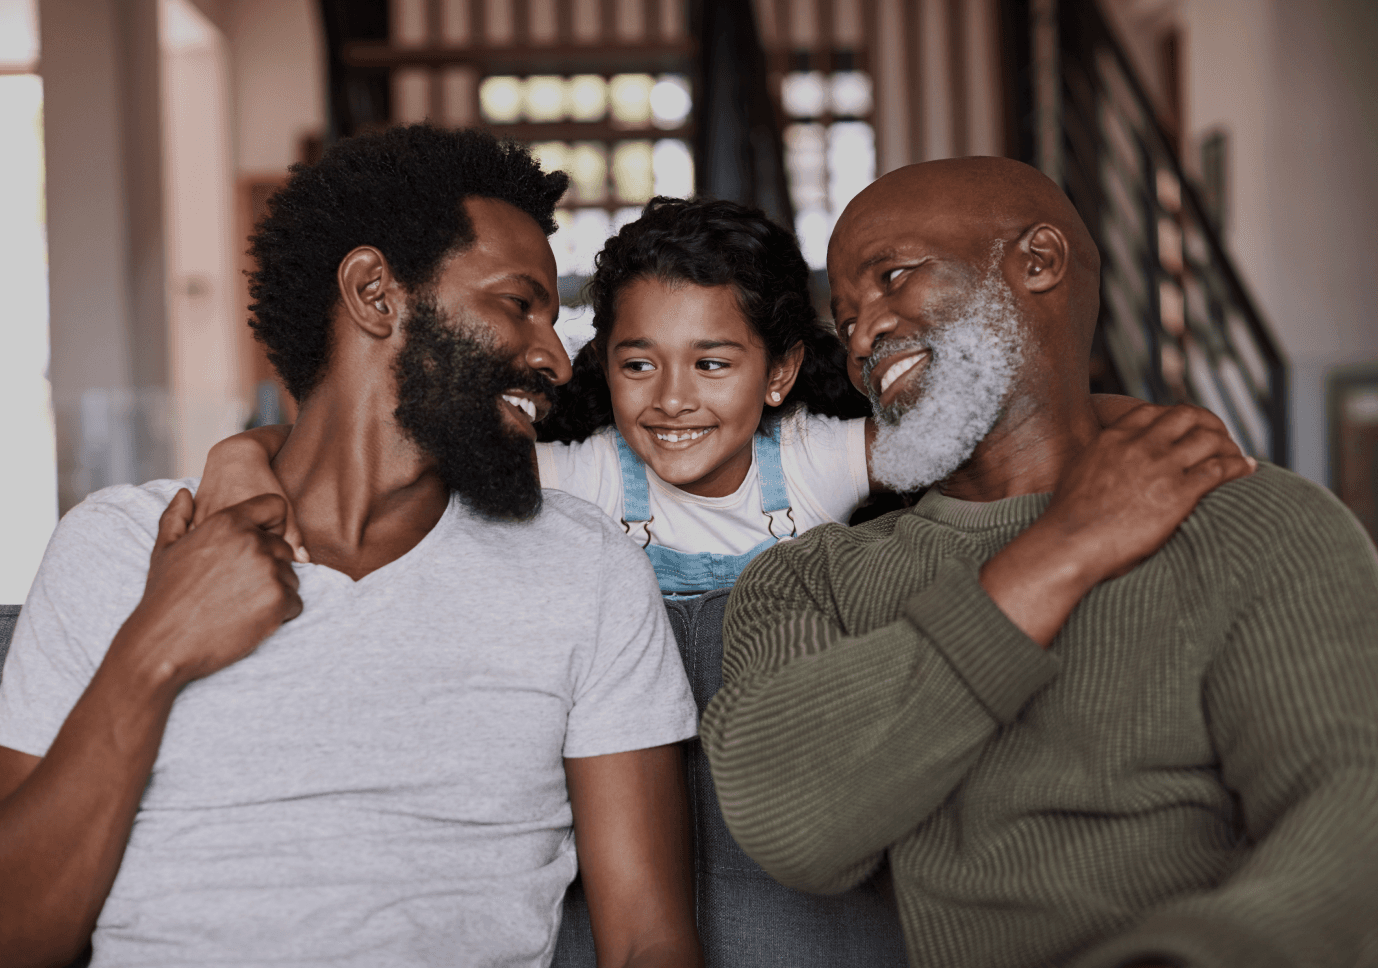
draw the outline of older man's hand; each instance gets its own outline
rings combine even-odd
[[[1218,417],[1206,409],[1189,405],[1167,407],[1139,404],[1110,423],[1065,471],[1039,524],[1056,528],[1079,548],[1089,584],[1122,575],[1160,548],[1193,510],[1202,497],[1217,486],[1252,473],[1257,463],[1243,454]]]
[[[1108,424],[1062,473],[1049,506],[1038,520],[981,568],[981,583],[1007,617],[1040,645],[1049,645],[1078,602],[1099,582],[1122,575],[1160,548],[1210,489],[1252,473],[1257,464],[1241,452],[1217,416],[1201,408],[1187,405],[1168,407],[1140,404],[1098,400],[1097,413]]]

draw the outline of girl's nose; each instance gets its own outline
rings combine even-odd
[[[670,367],[663,371],[662,379],[658,382],[656,406],[664,413],[673,416],[692,411],[698,407],[694,389],[694,382],[690,375],[680,372],[679,368]]]

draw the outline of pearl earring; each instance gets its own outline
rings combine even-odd
[[[773,403],[779,403],[781,398],[781,394],[777,391],[771,392],[771,399]]]

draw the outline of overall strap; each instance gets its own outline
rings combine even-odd
[[[644,548],[650,546],[651,538],[649,526],[653,519],[649,507],[649,489],[644,462],[630,447],[620,433],[614,427],[613,434],[617,449],[623,484],[623,507],[621,523],[625,531]]]
[[[768,529],[773,539],[795,536],[798,532],[793,518],[782,465],[779,435],[782,431],[778,423],[772,426],[770,434],[757,433],[753,440],[754,452],[761,488],[762,510],[769,520]]]

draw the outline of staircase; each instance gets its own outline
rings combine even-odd
[[[1246,453],[1284,466],[1288,463],[1287,368],[1280,349],[1235,270],[1201,195],[1183,172],[1178,156],[1129,60],[1094,0],[1024,0],[1004,3],[1006,30],[1022,31],[1029,56],[1013,83],[1022,155],[1061,183],[1093,233],[1102,255],[1101,309],[1093,359],[1096,389],[1129,394],[1158,403],[1195,402],[1220,415]]]

